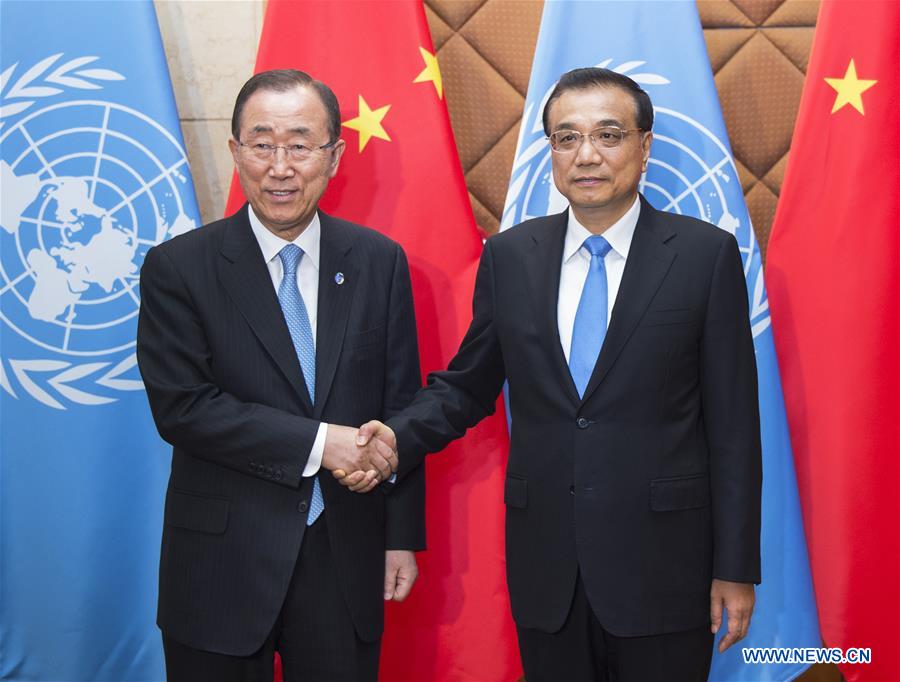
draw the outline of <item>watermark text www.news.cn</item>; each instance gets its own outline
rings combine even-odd
[[[750,664],[867,664],[872,662],[872,653],[871,648],[850,648],[844,649],[835,647],[825,648],[805,647],[801,648],[783,647],[750,647],[741,649],[744,663]]]

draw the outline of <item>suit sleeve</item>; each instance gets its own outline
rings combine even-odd
[[[397,246],[389,303],[386,355],[386,370],[382,420],[386,420],[397,414],[410,403],[421,384],[421,372],[419,360],[414,304],[408,262],[402,248]],[[386,499],[386,549],[424,550],[426,545],[425,516],[425,468],[420,466],[408,476],[389,487],[385,485]]]
[[[310,450],[316,437],[319,422],[262,404],[245,402],[217,387],[211,368],[211,355],[206,333],[187,287],[168,254],[157,246],[148,252],[141,271],[141,299],[137,343],[137,358],[155,422],[161,437],[183,452],[247,474],[297,488]],[[250,459],[267,463],[268,467],[254,466]]]
[[[494,313],[495,308],[494,261],[491,240],[487,240],[477,273],[473,302],[473,319],[456,355],[451,361],[446,371],[435,372],[429,375],[426,387],[422,388],[408,408],[387,422],[397,435],[399,455],[399,477],[403,477],[416,468],[426,454],[440,451],[485,417],[493,413],[505,378],[505,369],[501,348],[495,328]]]
[[[718,252],[711,283],[701,343],[700,372],[703,417],[710,457],[713,536],[713,577],[727,581],[760,583],[761,444],[756,363],[752,335],[750,327],[746,284],[737,243],[730,235],[722,244]]]

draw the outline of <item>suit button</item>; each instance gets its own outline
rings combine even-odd
[[[569,487],[569,491],[571,495],[575,495],[575,487],[574,485],[570,485]]]
[[[308,501],[304,500],[299,503],[297,508],[299,512],[303,513],[307,512],[309,505]]]
[[[591,422],[587,419],[583,417],[579,417],[576,422],[579,429],[587,429],[590,425]]]
[[[277,482],[278,481],[282,480],[283,476],[282,472],[280,469],[275,472],[274,478]]]

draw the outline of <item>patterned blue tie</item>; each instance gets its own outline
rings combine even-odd
[[[607,277],[604,258],[611,248],[610,244],[601,236],[595,235],[586,239],[582,246],[591,254],[591,261],[575,317],[569,360],[570,371],[578,391],[579,397],[583,397],[599,355],[607,329],[608,289]]]
[[[315,346],[309,316],[297,285],[297,268],[304,253],[302,249],[293,244],[287,244],[279,253],[282,262],[284,274],[278,292],[278,296],[307,387],[311,403],[315,404]],[[314,479],[313,492],[306,525],[312,525],[324,509],[324,503],[317,475]]]

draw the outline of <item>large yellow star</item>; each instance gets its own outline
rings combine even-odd
[[[878,81],[858,79],[854,62],[851,57],[846,73],[843,78],[827,78],[823,79],[838,93],[831,112],[832,114],[848,104],[857,109],[859,113],[864,115],[862,93],[872,87]]]
[[[392,141],[382,125],[382,121],[392,105],[386,105],[375,110],[371,109],[363,97],[359,94],[359,114],[356,118],[343,122],[342,126],[359,131],[359,152],[362,152],[372,137]]]
[[[415,83],[428,82],[433,82],[438,95],[442,100],[442,79],[436,56],[424,48],[420,47],[419,49],[425,64],[425,68],[418,75],[413,82]]]

